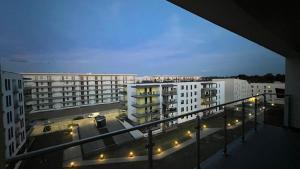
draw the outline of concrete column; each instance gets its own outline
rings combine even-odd
[[[286,107],[285,112],[285,117],[288,117],[290,122],[290,127],[300,129],[300,56],[294,56],[296,57],[286,58],[286,76],[285,85],[286,89],[285,93],[291,95],[290,112],[289,116],[288,114],[288,110]],[[285,122],[287,121],[285,118]]]

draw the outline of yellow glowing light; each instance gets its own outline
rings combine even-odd
[[[232,125],[229,123],[226,125],[230,127]]]
[[[177,140],[175,140],[174,143],[176,145],[178,145],[179,144]]]
[[[271,88],[271,86],[268,86],[268,88]]]
[[[70,135],[73,135],[73,132],[70,132]]]
[[[73,129],[73,126],[70,126],[70,129]]]
[[[251,97],[249,100],[248,98],[249,102],[255,102],[255,97]]]
[[[207,124],[206,126],[204,123],[203,128],[207,128]]]
[[[131,151],[129,154],[129,157],[133,157],[134,155],[135,154]]]
[[[161,153],[162,149],[161,151],[161,148],[158,148],[157,151],[159,153]]]
[[[71,163],[70,161],[70,166],[73,167],[75,163],[72,161]]]
[[[100,159],[104,159],[104,154],[100,154]]]
[[[240,121],[237,119],[234,121],[237,123]]]
[[[187,135],[191,136],[191,131],[189,129],[187,132]]]
[[[250,114],[249,112],[249,116],[252,116],[251,112]]]
[[[273,106],[274,106],[274,103],[270,104]]]

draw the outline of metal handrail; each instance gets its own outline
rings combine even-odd
[[[67,149],[67,148],[98,140],[117,135],[125,133],[136,130],[147,128],[151,128],[151,126],[155,126],[155,125],[171,121],[184,117],[197,114],[201,112],[203,112],[220,107],[221,107],[238,102],[247,100],[254,97],[256,98],[262,96],[264,96],[268,93],[263,93],[265,94],[261,94],[244,98],[242,99],[236,100],[210,107],[184,114],[160,120],[147,123],[135,126],[128,129],[123,129],[91,137],[66,143],[45,148],[44,148],[15,156],[6,160],[7,163],[13,163],[22,160],[31,158],[48,153],[60,150]]]

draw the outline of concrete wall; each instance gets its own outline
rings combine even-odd
[[[291,127],[297,128],[300,129],[300,83],[300,58],[298,55],[297,57],[287,58],[286,59],[286,94],[290,94],[291,96],[291,108],[290,117]],[[285,115],[286,114],[289,112],[285,111]]]

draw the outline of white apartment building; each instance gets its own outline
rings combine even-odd
[[[154,76],[141,76],[136,78],[136,82],[139,83],[144,82],[142,81],[156,82],[154,83],[165,82],[183,82],[200,81],[201,79],[201,77],[199,76],[190,76],[174,75],[156,75]]]
[[[18,74],[10,72],[1,71],[0,75],[1,85],[1,112],[3,121],[0,124],[3,124],[4,133],[5,143],[5,153],[7,158],[14,156],[18,153],[26,141],[25,117],[23,95],[23,83],[22,76]]]
[[[228,102],[241,99],[248,97],[250,97],[252,94],[250,88],[250,86],[247,80],[236,79],[232,78],[227,78],[223,79],[213,79],[212,81],[216,82],[219,81],[223,81],[225,85],[225,102]],[[238,104],[237,102],[236,104]],[[232,105],[234,105],[233,103]]]
[[[189,82],[167,83],[154,83],[132,84],[127,85],[127,98],[128,118],[134,125],[175,116],[199,110],[205,108],[215,106],[215,105],[224,103],[224,82],[219,81],[217,82]],[[156,129],[161,131],[169,128],[176,127],[176,125],[196,118],[195,114],[187,117],[181,118],[168,123],[157,127]],[[200,113],[201,116],[207,116],[222,110],[217,109],[203,113]]]
[[[275,90],[284,90],[285,88],[285,83],[279,82],[276,82],[272,83],[250,83],[251,95],[254,95],[266,93],[277,93],[279,92]],[[268,95],[267,94],[266,99],[269,103],[282,104],[284,103],[284,99],[276,97],[278,96],[276,95]]]
[[[136,74],[95,74],[87,73],[89,74],[71,73],[21,73],[24,79],[26,112],[36,112],[68,108],[80,106],[84,106],[100,104],[106,104],[119,102],[122,94],[119,92],[123,90],[124,85],[135,82]]]

